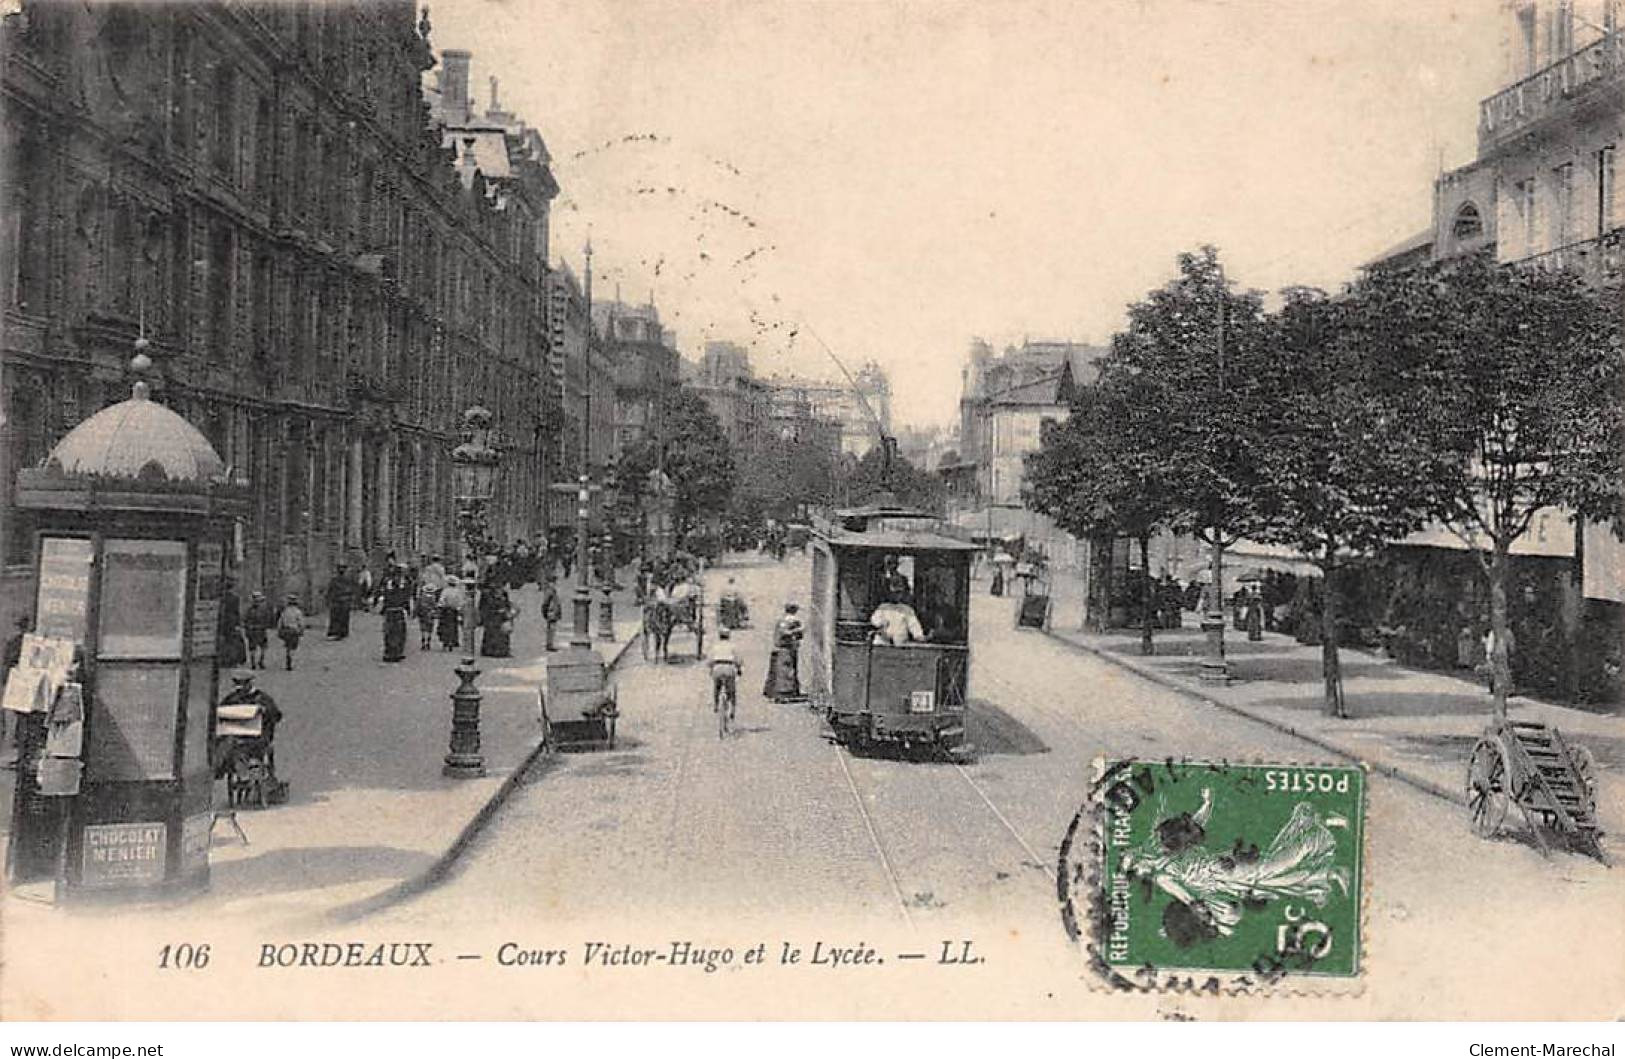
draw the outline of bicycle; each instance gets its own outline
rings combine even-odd
[[[713,709],[718,717],[718,740],[726,738],[734,720],[737,704],[737,672],[727,674],[715,674],[713,678]]]

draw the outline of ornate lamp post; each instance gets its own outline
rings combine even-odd
[[[462,664],[455,670],[460,682],[452,694],[453,714],[449,750],[444,760],[443,774],[461,779],[485,775],[479,728],[481,696],[474,683],[481,670],[475,667],[476,650],[477,586],[481,551],[486,534],[486,508],[494,493],[499,456],[489,443],[492,413],[476,405],[463,412],[463,441],[451,453],[454,491],[464,549],[464,570],[472,563],[476,572],[476,585],[467,587],[464,612],[465,648]]]
[[[599,615],[599,623],[597,635],[600,640],[613,641],[615,637],[613,626],[613,604],[612,593],[614,585],[614,537],[612,532],[606,531],[600,541],[600,565],[599,572],[601,597]]]

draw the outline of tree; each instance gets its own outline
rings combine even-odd
[[[1211,612],[1222,608],[1222,552],[1241,538],[1258,535],[1267,525],[1268,511],[1259,501],[1264,477],[1262,454],[1266,448],[1276,383],[1267,356],[1268,327],[1259,293],[1231,291],[1213,246],[1178,257],[1179,276],[1128,308],[1128,328],[1115,336],[1102,373],[1135,380],[1136,398],[1155,416],[1158,445],[1141,453],[1157,473],[1159,493],[1177,499],[1181,514],[1169,528],[1188,529],[1212,549]]]
[[[860,460],[846,463],[846,492],[854,506],[870,502],[888,491],[901,505],[924,511],[939,512],[945,499],[942,484],[936,476],[920,470],[893,450],[888,468],[885,445],[877,444],[869,449]]]
[[[676,385],[664,390],[655,400],[650,432],[628,447],[619,460],[619,477],[623,493],[634,504],[640,503],[650,471],[658,467],[672,480],[678,532],[687,532],[700,515],[725,511],[735,486],[736,471],[729,444],[718,420],[700,396],[688,386]]]
[[[1334,717],[1347,717],[1338,655],[1338,570],[1421,528],[1428,517],[1435,469],[1417,435],[1421,424],[1405,413],[1410,401],[1398,378],[1382,370],[1382,361],[1367,354],[1374,336],[1387,326],[1385,301],[1366,297],[1361,287],[1334,301],[1317,289],[1293,288],[1283,291],[1284,307],[1272,319],[1277,409],[1264,451],[1263,501],[1270,514],[1261,538],[1294,546],[1322,571],[1322,667],[1327,711]]]
[[[1153,654],[1154,587],[1149,570],[1149,539],[1157,530],[1177,524],[1183,515],[1180,496],[1170,490],[1169,476],[1165,474],[1168,443],[1145,376],[1109,369],[1095,385],[1076,389],[1067,420],[1044,426],[1040,448],[1024,459],[1024,502],[1075,536],[1089,538],[1127,536],[1138,541],[1145,578],[1142,592],[1141,653]]]
[[[733,498],[734,514],[750,523],[768,517],[786,520],[798,517],[802,506],[828,504],[833,496],[838,454],[832,445],[827,448],[805,442],[793,433],[781,434],[769,429],[746,452],[737,454],[738,479]]]
[[[1504,720],[1510,680],[1508,594],[1510,549],[1542,509],[1564,508],[1588,520],[1611,520],[1618,531],[1624,511],[1619,476],[1625,457],[1625,375],[1617,294],[1607,300],[1570,272],[1500,267],[1483,254],[1429,269],[1369,278],[1360,291],[1369,325],[1360,338],[1379,361],[1376,368],[1407,388],[1406,413],[1416,427],[1419,467],[1432,484],[1429,512],[1468,544],[1490,583],[1494,715]]]

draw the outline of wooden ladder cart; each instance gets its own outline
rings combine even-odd
[[[1609,864],[1596,814],[1596,769],[1593,757],[1584,746],[1566,741],[1557,728],[1539,723],[1506,720],[1486,731],[1474,746],[1467,768],[1467,794],[1472,830],[1483,838],[1498,834],[1512,806],[1517,806],[1544,854],[1549,854],[1548,832],[1562,837],[1570,847]]]

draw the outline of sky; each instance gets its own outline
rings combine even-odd
[[[756,370],[838,377],[832,354],[854,370],[872,358],[891,376],[894,425],[928,426],[956,420],[962,366],[975,336],[1001,346],[1030,337],[1104,342],[1122,325],[1125,306],[1170,278],[1178,253],[1211,242],[1237,284],[1269,290],[1300,282],[1335,289],[1363,262],[1429,226],[1434,176],[1475,156],[1477,103],[1501,83],[1501,26],[1495,0],[1069,0],[865,0],[596,0],[439,0],[431,5],[432,46],[473,51],[472,93],[482,107],[496,75],[502,104],[543,133],[562,192],[554,204],[551,258],[582,273],[584,244],[594,245],[594,299],[654,300],[690,359],[712,338],[749,346]]]

